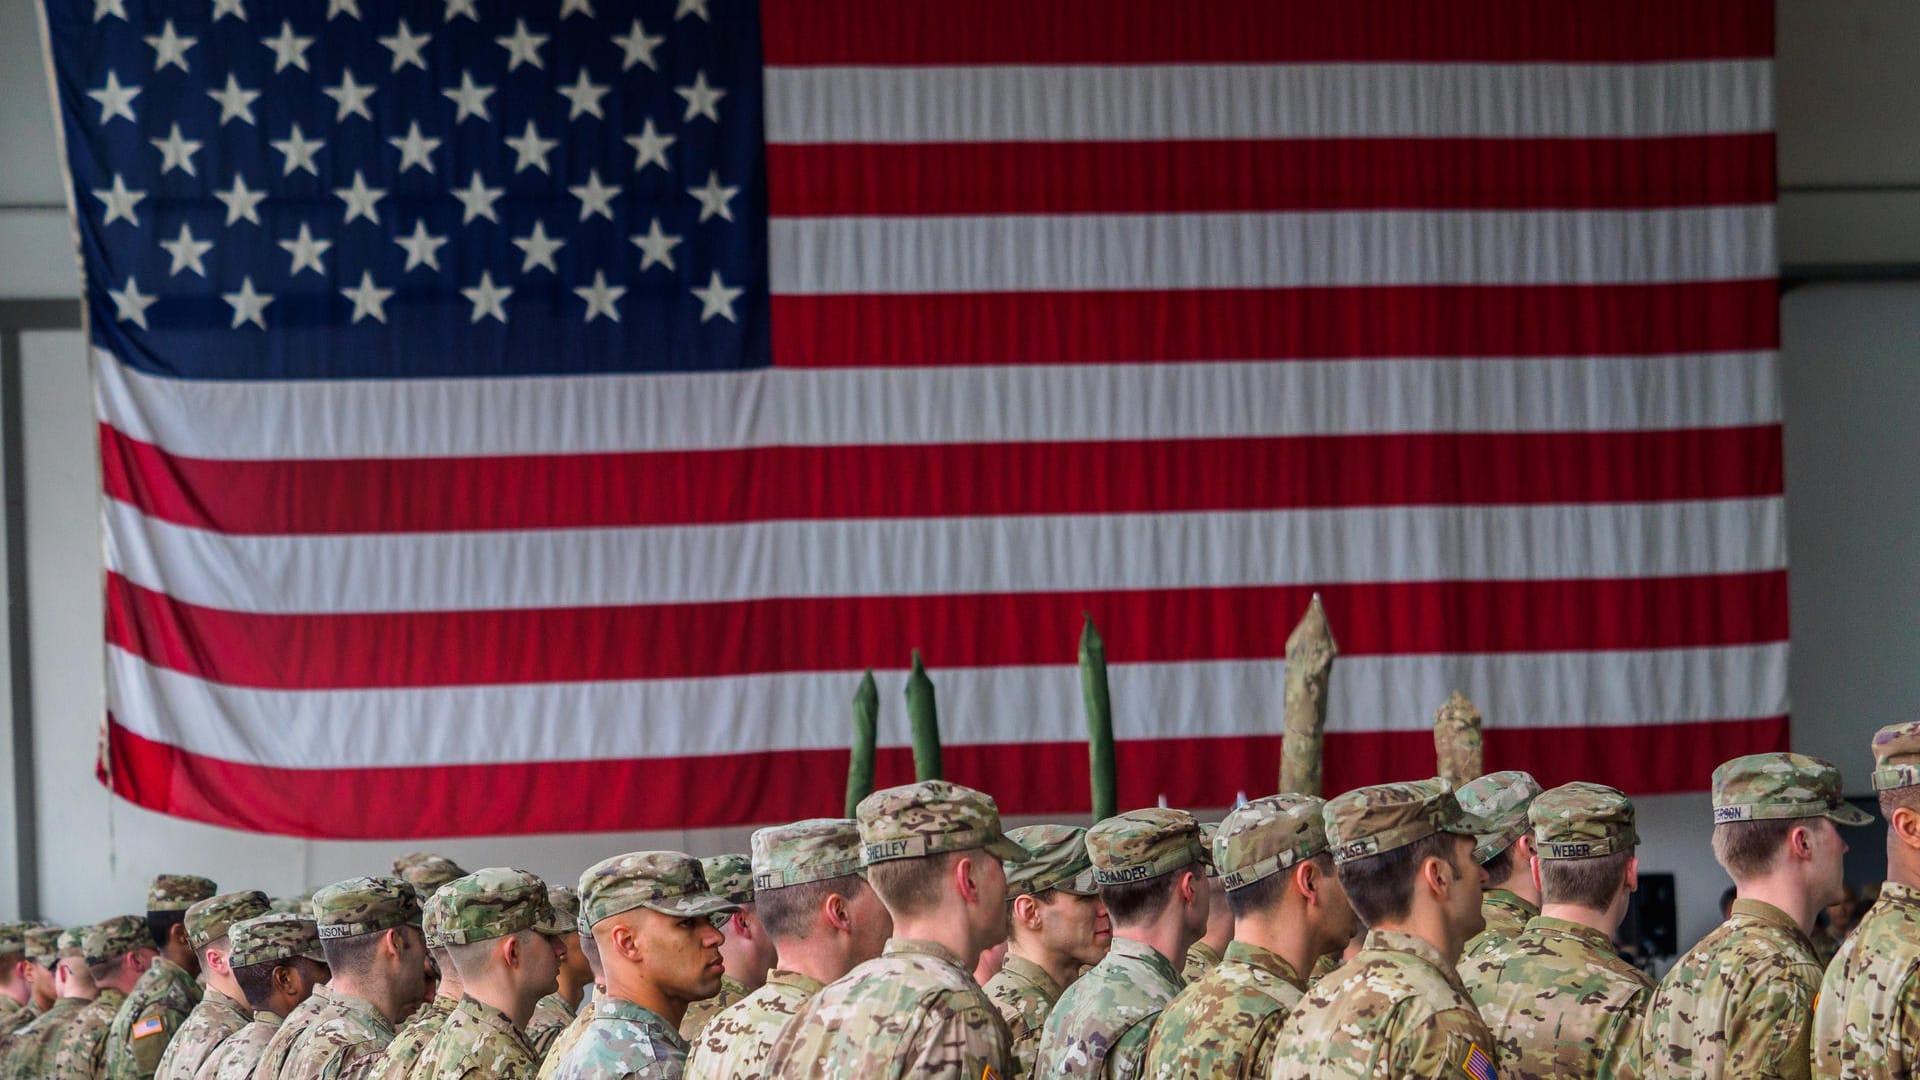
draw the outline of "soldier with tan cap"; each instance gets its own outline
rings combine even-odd
[[[464,993],[464,984],[440,931],[450,915],[451,895],[441,886],[425,898],[422,905],[422,924],[423,940],[430,958],[437,963],[440,975],[433,992],[401,1025],[386,1050],[383,1059],[373,1071],[375,1080],[406,1080],[416,1074],[421,1057],[459,1003]]]
[[[1144,1076],[1156,1078],[1217,1077],[1265,1078],[1277,1037],[1307,988],[1307,975],[1321,956],[1338,955],[1357,930],[1357,922],[1336,874],[1326,835],[1321,798],[1286,793],[1254,800],[1234,810],[1221,824],[1213,842],[1214,863],[1225,889],[1223,905],[1231,909],[1235,932],[1221,963],[1177,995],[1156,1022],[1145,1058]]]
[[[1773,753],[1739,757],[1716,768],[1712,778],[1713,852],[1738,889],[1729,918],[1679,960],[1663,978],[1649,1006],[1640,1051],[1649,1075],[1681,1075],[1704,1079],[1762,1076],[1798,1080],[1812,1075],[1810,1044],[1814,1002],[1823,976],[1809,934],[1818,912],[1843,894],[1845,842],[1835,826],[1870,825],[1872,817],[1842,800],[1840,771],[1829,762],[1799,754]]]
[[[691,1005],[679,1028],[683,1038],[690,1042],[715,1014],[740,1001],[762,986],[775,961],[775,946],[755,912],[755,890],[750,855],[728,854],[701,859],[703,872],[712,891],[738,906],[730,913],[714,916],[725,937],[721,947],[724,969],[720,990],[712,997]]]
[[[219,891],[213,880],[191,875],[164,874],[156,877],[149,888],[146,923],[159,954],[120,1008],[109,1034],[106,1062],[108,1080],[150,1080],[164,1052],[203,994],[197,978],[201,973],[200,958],[186,927],[186,912],[194,904],[212,897]]]
[[[1233,939],[1234,919],[1225,899],[1225,886],[1216,868],[1209,868],[1206,879],[1209,893],[1208,920],[1201,937],[1189,947],[1182,968],[1183,979],[1190,984],[1220,963],[1227,947]],[[1210,850],[1219,825],[1213,823],[1201,823],[1201,843]]]
[[[284,1019],[303,1005],[330,977],[319,942],[317,926],[312,919],[292,913],[271,913],[234,923],[228,930],[229,947],[227,962],[251,1011],[251,1021],[213,1049],[195,1075],[195,1080],[247,1080]]]
[[[560,1035],[576,1018],[587,987],[595,982],[595,976],[582,945],[583,936],[578,929],[579,905],[577,891],[571,886],[549,885],[548,900],[554,911],[556,924],[564,929],[557,936],[564,951],[559,968],[556,989],[540,1000],[527,1027],[527,1039],[542,1059]]]
[[[551,907],[546,884],[537,876],[517,868],[484,868],[441,887],[435,895],[447,897],[447,913],[439,928],[440,939],[449,951],[464,986],[464,996],[420,1058],[417,1075],[434,1080],[459,1080],[472,1076],[525,1080],[537,1070],[538,1056],[524,1034],[538,1001],[553,989],[564,949],[558,938],[564,930]]]
[[[51,1068],[43,1075],[61,1080],[96,1080],[105,1074],[110,1030],[125,1000],[158,957],[147,923],[138,916],[124,915],[105,920],[86,929],[81,943],[90,976],[99,993],[60,1032],[51,1051]]]
[[[1825,974],[1818,998],[1812,1039],[1814,1075],[1862,1080],[1895,1080],[1920,1073],[1920,721],[1882,727],[1871,742],[1875,765],[1873,783],[1887,827],[1888,876],[1877,901],[1844,944]]]
[[[1178,966],[1207,926],[1210,896],[1205,876],[1211,866],[1211,854],[1202,842],[1199,824],[1184,810],[1149,808],[1123,813],[1092,826],[1085,840],[1101,899],[1110,916],[1113,937],[1106,958],[1064,991],[1043,1028],[1033,1072],[1039,1077],[1128,1076],[1136,1074],[1156,1015],[1184,986]]]
[[[35,1016],[31,1006],[33,987],[29,965],[26,958],[26,925],[18,923],[0,924],[0,1038],[25,1025]]]
[[[4,1044],[4,1056],[0,1058],[0,1078],[7,1080],[37,1080],[51,1072],[53,1050],[57,1047],[59,1036],[80,1012],[90,1004],[98,992],[88,970],[81,942],[87,927],[69,927],[57,935],[53,967],[56,999],[48,1010],[14,1033]]]
[[[55,983],[54,970],[57,960],[57,943],[62,928],[49,924],[28,924],[23,933],[24,948],[22,956],[27,967],[25,974],[31,993],[29,1005],[36,1017],[46,1012],[59,996]]]
[[[421,924],[421,907],[414,889],[398,878],[362,877],[336,883],[317,891],[311,904],[331,975],[327,1006],[287,1047],[277,1073],[257,1074],[261,1080],[319,1080],[367,1068],[395,1037],[395,1026],[415,1009],[424,996],[426,952]],[[259,1067],[266,1070],[277,1051],[271,1044]]]
[[[1486,821],[1492,830],[1476,838],[1474,858],[1484,873],[1482,906],[1485,928],[1466,943],[1463,960],[1470,960],[1518,936],[1529,920],[1539,913],[1542,894],[1533,877],[1534,842],[1530,834],[1529,805],[1542,791],[1534,777],[1524,771],[1506,771],[1485,775],[1460,786],[1455,793],[1463,812]],[[1460,971],[1472,989],[1472,965],[1463,962]]]
[[[415,852],[395,858],[393,865],[393,876],[399,878],[413,888],[423,903],[441,886],[467,875],[466,871],[448,857],[426,852]]]
[[[210,1051],[249,1022],[252,1014],[228,962],[230,928],[233,923],[268,913],[270,902],[262,891],[228,893],[197,902],[186,910],[185,926],[190,942],[198,953],[206,981],[205,992],[162,1055],[155,1072],[156,1080],[192,1080]],[[160,1002],[151,1003],[133,1023],[136,1034],[146,1024],[164,1018]]]
[[[1086,829],[1061,825],[1040,825],[1011,830],[1008,837],[1031,853],[1031,859],[1008,870],[1010,939],[1004,966],[983,988],[1006,1022],[1012,1037],[1013,1077],[1031,1074],[1046,1020],[1064,990],[1107,955],[1112,936],[1110,920],[1099,895],[1085,841]]]
[[[867,879],[893,917],[894,935],[881,956],[858,966],[814,995],[777,1037],[766,1068],[766,1076],[830,1080],[909,1076],[931,1080],[972,1080],[1008,1074],[1010,1038],[1003,1020],[971,975],[978,954],[1006,936],[1006,876],[1002,861],[1024,862],[1028,852],[1002,834],[997,804],[987,794],[947,781],[931,780],[873,792],[856,807]]]
[[[1543,898],[1542,909],[1518,936],[1462,963],[1462,973],[1497,1043],[1501,1075],[1511,1080],[1591,1080],[1639,1076],[1637,1032],[1655,985],[1646,974],[1621,958],[1612,942],[1638,882],[1634,806],[1619,789],[1578,781],[1546,792],[1533,799],[1529,813]]]
[[[1355,912],[1369,928],[1359,953],[1306,994],[1280,1038],[1269,1074],[1277,1080],[1326,1080],[1330,1078],[1463,1076],[1491,1080],[1495,1067],[1493,1040],[1454,969],[1465,941],[1481,929],[1481,874],[1473,859],[1476,836],[1491,832],[1486,823],[1463,812],[1447,781],[1437,779],[1362,787],[1327,802],[1323,817],[1340,881]]]
[[[714,1017],[693,1043],[686,1067],[686,1080],[743,1080],[763,1074],[777,1034],[813,995],[857,966],[880,955],[892,930],[892,918],[864,877],[860,863],[862,847],[857,823],[850,819],[813,819],[756,831],[750,842],[758,920],[777,946],[777,962],[762,987]]]

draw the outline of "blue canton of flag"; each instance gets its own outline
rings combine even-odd
[[[304,0],[45,0],[95,342],[139,369],[195,377],[327,377],[739,369],[769,364],[762,79],[757,5],[730,0]]]

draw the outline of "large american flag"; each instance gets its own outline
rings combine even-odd
[[[108,623],[106,776],[139,805],[242,828],[333,838],[613,830],[764,822],[837,811],[858,673],[882,672],[881,783],[908,778],[902,671],[919,646],[938,681],[949,777],[988,789],[1014,814],[1084,813],[1087,763],[1074,647],[1084,612],[1104,631],[1113,672],[1122,802],[1217,806],[1275,783],[1284,637],[1318,590],[1340,641],[1325,771],[1329,789],[1432,773],[1431,713],[1457,687],[1486,711],[1488,764],[1651,791],[1700,788],[1722,758],[1786,745],[1787,627],[1773,228],[1772,27],[1768,0],[1357,0],[1336,4],[1264,0],[44,0],[86,286],[100,425]]]

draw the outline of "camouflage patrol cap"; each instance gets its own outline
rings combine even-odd
[[[23,933],[23,952],[30,961],[42,967],[51,968],[58,957],[58,941],[62,932],[59,928],[48,925],[33,925],[27,927]]]
[[[195,903],[213,897],[218,891],[215,883],[208,878],[190,875],[161,874],[155,877],[148,891],[146,911],[153,912],[184,911]]]
[[[1456,797],[1463,811],[1486,821],[1493,827],[1487,832],[1476,836],[1475,863],[1484,864],[1497,857],[1528,831],[1528,805],[1543,789],[1531,774],[1514,770],[1485,775],[1460,786],[1456,791]]]
[[[559,925],[549,900],[546,882],[530,872],[504,866],[481,869],[441,886],[432,897],[445,908],[438,927],[438,939],[443,947],[485,942],[527,930],[552,935],[564,933],[571,927]]]
[[[940,779],[879,790],[862,799],[855,810],[863,844],[863,866],[896,859],[924,857],[949,852],[983,849],[1006,862],[1024,861],[1029,853],[1002,833],[997,806],[991,795]]]
[[[1325,804],[1322,799],[1302,794],[1281,794],[1255,799],[1232,811],[1221,823],[1212,843],[1213,856],[1228,891],[1240,889],[1282,872],[1329,849],[1323,814]]]
[[[1873,739],[1872,748],[1876,767],[1872,778],[1874,790],[1881,791],[1920,785],[1920,722],[1908,722],[1883,727],[1877,731]]]
[[[312,917],[311,899],[316,889],[308,889],[294,896],[272,898],[270,908],[273,912],[294,914],[308,918]]]
[[[143,916],[123,915],[111,918],[87,928],[82,939],[81,945],[87,964],[98,965],[145,948],[154,948],[154,943]]]
[[[1087,849],[1085,828],[1047,824],[1015,829],[1008,833],[1009,838],[1031,853],[1031,858],[1007,871],[1007,896],[1038,895],[1055,890],[1078,896],[1097,895],[1092,865]]]
[[[270,902],[262,891],[250,890],[219,895],[196,903],[186,910],[185,925],[191,947],[197,951],[205,948],[211,942],[228,933],[232,923],[266,914],[270,909]]]
[[[1085,839],[1097,886],[1112,886],[1151,879],[1196,864],[1203,873],[1211,869],[1213,859],[1202,839],[1199,825],[1188,811],[1166,808],[1145,808],[1120,814],[1099,822],[1088,830]]]
[[[84,959],[85,955],[84,942],[86,931],[91,928],[83,925],[66,928],[58,936],[56,948],[56,958],[71,958]]]
[[[1449,784],[1438,777],[1426,780],[1367,786],[1340,795],[1326,804],[1323,814],[1330,847],[1338,864],[1391,852],[1441,832],[1474,837],[1494,831],[1482,819],[1464,812]]]
[[[235,922],[229,929],[230,946],[229,965],[238,968],[302,958],[324,963],[325,957],[319,943],[318,925],[310,918],[291,913],[274,912]]]
[[[757,830],[749,840],[755,892],[788,887],[862,873],[860,832],[857,822],[849,818],[816,818]]]
[[[1206,865],[1205,876],[1210,880],[1216,880],[1219,876],[1218,865],[1210,860],[1213,847],[1213,843],[1219,828],[1218,823],[1203,822],[1198,825],[1202,848],[1209,853],[1209,860]]]
[[[458,878],[465,876],[468,872],[446,857],[426,852],[416,852],[395,858],[393,865],[393,874],[414,888],[423,900],[441,886]]]
[[[1712,775],[1713,820],[1715,824],[1755,820],[1775,820],[1826,817],[1842,825],[1860,826],[1872,823],[1872,816],[1846,803],[1841,796],[1841,774],[1836,766],[1824,760],[1794,753],[1778,752],[1741,756],[1720,765]]]
[[[557,885],[549,885],[548,890],[548,901],[553,910],[556,924],[565,928],[560,933],[577,931],[580,912],[580,906],[577,890],[571,886]]]
[[[379,932],[402,926],[420,926],[422,913],[420,901],[413,888],[400,879],[391,877],[361,877],[335,883],[317,890],[310,902],[321,940],[346,938]]]
[[[754,886],[752,866],[750,856],[746,854],[725,854],[701,859],[702,871],[710,891],[737,905],[751,904],[754,899]]]
[[[25,952],[25,938],[26,924],[18,923],[0,923],[0,955]]]
[[[447,923],[451,908],[451,896],[442,885],[422,901],[422,929],[426,947],[430,949],[444,948],[448,943],[441,935],[441,930]]]
[[[677,851],[644,851],[615,856],[590,867],[580,879],[581,926],[591,928],[605,919],[640,907],[676,918],[703,916],[737,910],[737,905],[709,891],[699,860]]]
[[[1549,860],[1565,860],[1601,857],[1633,850],[1638,843],[1634,806],[1624,793],[1610,786],[1586,782],[1573,782],[1550,790],[1536,797],[1527,811],[1534,831],[1538,858]]]

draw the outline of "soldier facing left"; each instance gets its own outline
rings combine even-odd
[[[111,1080],[150,1080],[171,1041],[201,999],[202,991],[197,979],[201,971],[198,952],[186,927],[186,913],[194,904],[213,897],[218,890],[213,880],[191,875],[165,874],[155,877],[148,891],[146,925],[158,954],[113,1019],[106,1051],[106,1076]]]

